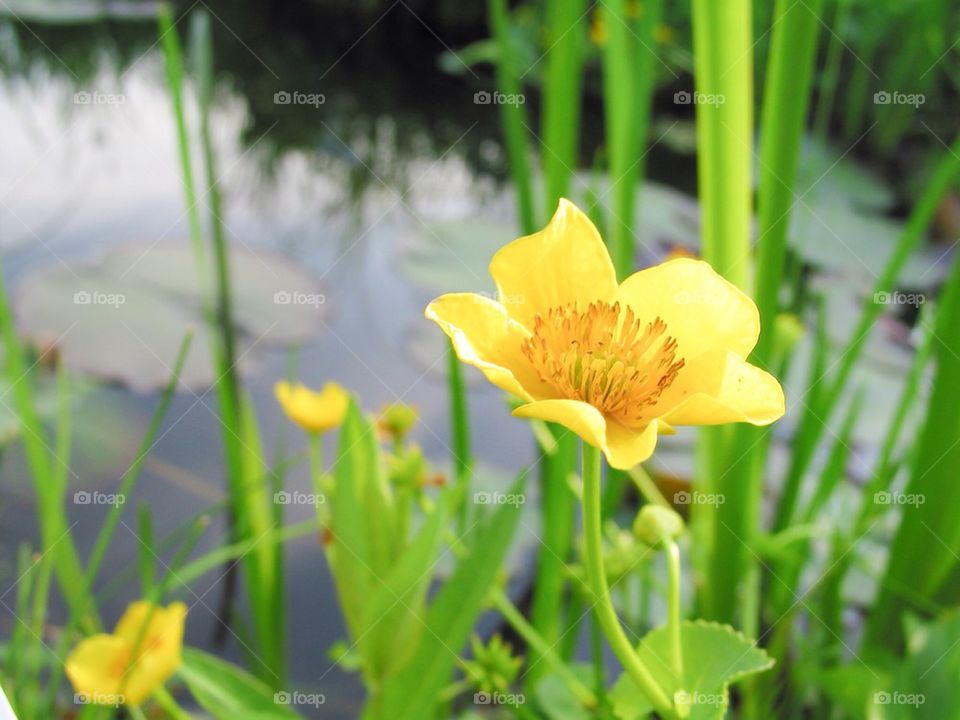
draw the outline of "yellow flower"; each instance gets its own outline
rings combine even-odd
[[[322,433],[338,426],[342,423],[349,404],[349,393],[335,382],[327,382],[320,392],[316,392],[301,384],[293,385],[285,381],[280,381],[275,386],[276,398],[289,418],[309,432]]]
[[[118,623],[113,634],[98,634],[81,641],[66,660],[66,672],[77,694],[85,696],[87,702],[98,704],[140,704],[172,675],[181,664],[181,650],[187,606],[179,601],[164,608],[151,606],[148,602],[140,601],[130,605]]]
[[[460,359],[479,368],[492,383],[526,401],[513,414],[562,424],[605,453],[612,467],[627,469],[647,459],[654,450],[658,433],[673,433],[673,425],[705,425],[744,421],[759,425],[769,424],[784,414],[784,394],[776,378],[745,361],[760,333],[758,310],[750,298],[720,276],[705,262],[680,258],[635,273],[618,286],[613,264],[598,231],[582,211],[564,199],[546,229],[506,245],[494,255],[489,268],[502,302],[471,293],[447,294],[431,302],[425,313],[449,335]]]

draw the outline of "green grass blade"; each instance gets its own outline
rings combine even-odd
[[[515,188],[521,229],[524,234],[534,233],[537,214],[535,209],[531,168],[532,157],[530,153],[527,116],[525,103],[500,103],[499,108],[509,166]],[[498,58],[496,66],[498,87],[506,96],[522,97],[522,87],[515,45],[511,38],[510,18],[506,0],[489,0],[489,21],[498,50]]]
[[[548,21],[547,38],[546,69],[543,84],[542,128],[543,162],[546,185],[546,210],[551,214],[559,199],[567,195],[573,170],[577,165],[578,146],[581,112],[582,70],[582,58],[584,39],[584,20],[587,8],[584,0],[548,0],[546,7]]]

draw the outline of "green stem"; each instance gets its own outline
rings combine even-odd
[[[583,443],[583,516],[585,543],[585,561],[588,585],[593,595],[595,614],[611,648],[631,678],[660,714],[666,717],[676,717],[670,699],[641,660],[622,628],[611,599],[602,559],[601,494],[601,457],[598,449]]]
[[[569,666],[560,659],[552,648],[522,614],[499,587],[494,587],[490,592],[489,596],[494,606],[517,633],[558,676],[585,707],[594,709],[598,704],[596,695],[573,673]]]
[[[666,553],[668,572],[668,614],[667,625],[670,638],[671,658],[671,664],[674,674],[678,679],[683,678],[684,670],[682,652],[681,623],[681,571],[680,552],[677,543],[673,541],[666,541],[664,545]]]

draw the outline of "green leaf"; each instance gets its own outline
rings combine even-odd
[[[729,702],[728,688],[731,683],[746,676],[764,671],[773,666],[774,662],[765,652],[744,636],[729,626],[698,620],[684,622],[681,629],[684,669],[683,677],[678,679],[671,671],[668,659],[670,655],[668,634],[665,626],[656,629],[644,637],[638,648],[641,659],[658,682],[681,710],[688,709],[686,717],[692,720],[713,720],[723,717]],[[634,720],[645,717],[654,709],[629,677],[623,673],[610,692],[615,715],[620,720]]]
[[[399,670],[415,651],[425,626],[425,596],[431,580],[446,516],[445,505],[441,502],[423,526],[414,540],[365,604],[362,611],[362,633],[358,641],[363,664],[370,677],[380,680]]]
[[[960,634],[960,612],[954,611],[931,623],[908,622],[906,635],[908,655],[900,667],[893,672],[888,686],[882,687],[868,698],[869,707],[878,709],[872,716],[888,720],[897,720],[921,717],[936,718],[960,718],[960,696],[957,692],[957,683],[960,678],[960,644],[956,641]]]
[[[277,699],[282,693],[275,695],[267,685],[235,666],[194,648],[183,648],[183,662],[178,673],[200,705],[218,720],[234,720],[241,717],[252,720],[288,720],[301,717]]]
[[[398,720],[417,720],[428,717],[442,688],[449,682],[457,657],[465,644],[512,539],[520,514],[520,505],[508,504],[499,506],[495,513],[475,526],[465,541],[468,551],[430,605],[425,619],[428,631],[424,633],[415,655],[405,668],[384,686],[382,704],[383,716]],[[512,490],[518,493],[523,486],[518,482]]]
[[[550,720],[590,720],[594,715],[583,707],[583,705],[565,682],[556,673],[548,673],[536,684],[535,695],[540,711]],[[593,672],[591,666],[579,664],[572,667],[576,675],[589,685],[593,682]]]
[[[363,416],[355,402],[351,401],[340,435],[340,448],[335,466],[331,521],[332,541],[326,549],[340,599],[340,605],[352,637],[359,638],[363,632],[361,609],[380,583],[376,578],[385,577],[396,554],[401,549],[394,541],[394,513],[392,499],[381,466],[381,459],[373,427]]]

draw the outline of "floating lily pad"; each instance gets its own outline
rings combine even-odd
[[[198,329],[180,380],[193,389],[208,387],[214,379],[209,340],[204,328],[202,305],[191,248],[186,244],[163,243],[155,245],[131,245],[112,250],[95,261],[68,266],[61,264],[40,270],[24,279],[16,294],[16,316],[21,331],[27,339],[42,347],[54,345],[69,369],[104,380],[120,382],[142,392],[162,386],[168,380],[180,344],[189,328]],[[238,350],[242,367],[251,361],[248,351],[266,344],[301,342],[317,332],[327,309],[314,279],[277,255],[233,247],[230,257],[234,320],[238,333]]]

